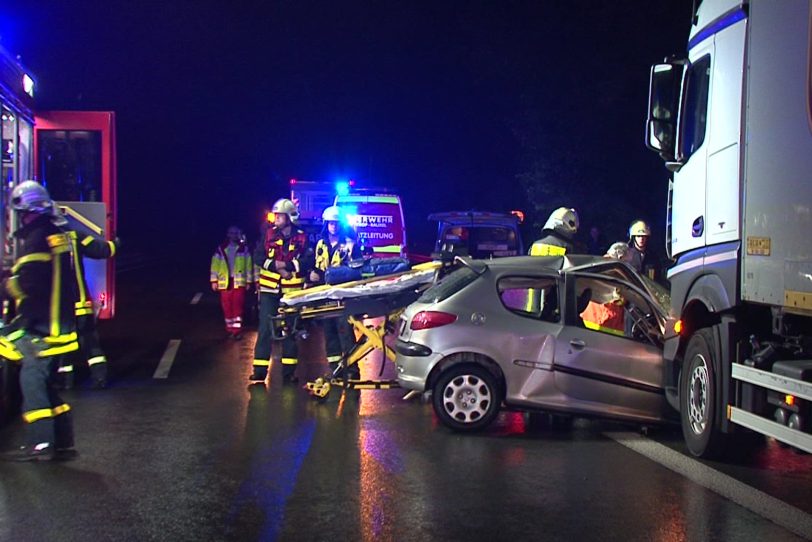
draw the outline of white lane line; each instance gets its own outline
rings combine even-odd
[[[203,294],[202,292],[197,292],[193,297],[190,304],[192,305],[196,305],[200,300],[201,299]]]
[[[168,345],[154,373],[153,378],[156,379],[167,379],[178,350],[182,340],[174,339],[169,341]]]
[[[812,516],[803,511],[746,484],[683,455],[663,445],[634,433],[626,432],[608,432],[604,435],[704,487],[720,495],[802,537],[812,540]]]

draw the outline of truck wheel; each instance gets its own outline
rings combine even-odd
[[[687,346],[681,379],[680,402],[680,414],[684,438],[688,449],[694,456],[708,459],[720,456],[724,450],[726,435],[721,432],[719,420],[719,409],[723,408],[717,396],[717,376],[714,360],[716,354],[715,341],[711,328],[704,328],[696,332],[691,338]]]
[[[439,377],[433,389],[432,398],[435,412],[443,424],[456,431],[476,431],[484,428],[491,423],[498,414],[501,402],[500,391],[495,377],[484,368],[474,365],[459,365],[450,368]]]

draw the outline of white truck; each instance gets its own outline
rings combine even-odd
[[[731,436],[745,427],[807,452],[812,452],[810,409],[812,398],[812,52],[810,0],[707,0],[696,2],[686,57],[673,57],[652,67],[645,144],[660,154],[674,179],[669,183],[666,229],[667,251],[676,262],[667,273],[672,286],[672,310],[679,318],[677,335],[665,344],[667,398],[679,410],[686,446],[695,457],[720,456]]]

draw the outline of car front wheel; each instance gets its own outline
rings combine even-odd
[[[459,431],[475,431],[483,429],[491,423],[498,413],[501,401],[501,393],[498,387],[496,378],[485,368],[474,365],[459,365],[449,369],[439,377],[433,389],[433,407],[442,423],[452,429]]]

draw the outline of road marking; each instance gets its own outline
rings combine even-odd
[[[202,292],[197,292],[193,297],[190,304],[192,305],[196,305],[200,300],[202,297]]]
[[[169,341],[168,345],[157,367],[153,376],[154,379],[167,379],[178,350],[182,340],[174,339]]]
[[[746,484],[707,466],[700,462],[687,457],[655,441],[630,432],[607,432],[603,434],[624,446],[658,463],[698,484],[804,538],[812,539],[812,516],[803,511]]]

